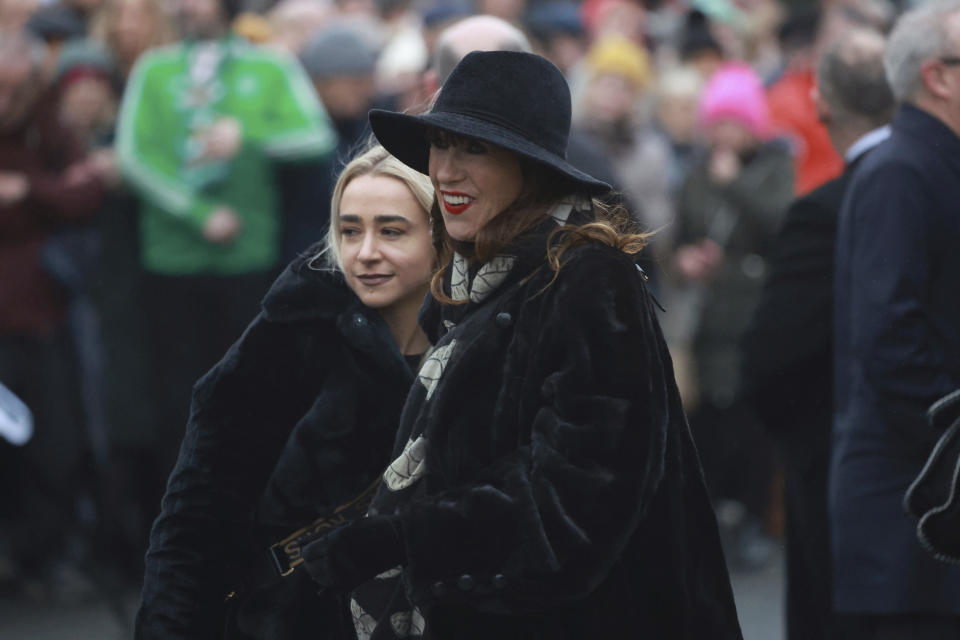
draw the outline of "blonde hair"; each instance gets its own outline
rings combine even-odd
[[[381,145],[375,145],[355,158],[345,166],[339,176],[332,192],[330,210],[330,223],[321,251],[311,261],[311,265],[322,256],[325,267],[330,270],[343,272],[343,267],[339,246],[341,237],[339,221],[340,215],[340,205],[344,191],[350,182],[356,178],[367,175],[391,177],[403,182],[422,208],[424,215],[430,223],[434,239],[440,235],[428,213],[434,202],[434,188],[429,178],[404,164],[391,155]]]
[[[585,58],[586,64],[593,77],[606,74],[616,75],[625,78],[634,89],[642,89],[650,85],[654,78],[654,73],[648,53],[644,49],[625,37],[611,34],[603,37],[592,45]]]

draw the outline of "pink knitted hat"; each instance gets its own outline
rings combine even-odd
[[[701,96],[699,108],[699,121],[702,127],[706,127],[720,120],[728,119],[743,123],[758,139],[765,140],[771,136],[771,124],[768,104],[761,80],[750,67],[742,63],[728,63],[712,74]]]

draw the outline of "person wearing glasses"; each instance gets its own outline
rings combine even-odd
[[[845,638],[909,638],[913,640],[960,637],[960,569],[940,562],[918,542],[914,522],[904,512],[902,503],[907,486],[919,472],[939,433],[925,419],[925,411],[935,400],[960,387],[960,301],[955,290],[960,271],[960,11],[959,0],[931,1],[901,16],[890,35],[884,58],[889,85],[900,105],[889,139],[864,158],[853,178],[839,220],[834,300],[835,348],[834,358],[835,408],[829,494],[834,574],[834,608],[851,617],[854,628]]]

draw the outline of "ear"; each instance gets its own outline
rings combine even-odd
[[[923,84],[927,91],[935,97],[941,99],[948,99],[951,95],[949,78],[945,66],[935,59],[925,61],[921,67],[921,79]]]

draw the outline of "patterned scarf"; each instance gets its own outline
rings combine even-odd
[[[221,105],[228,92],[224,79],[224,72],[230,62],[233,49],[236,45],[232,36],[218,40],[190,43],[185,46],[187,72],[177,86],[179,94],[175,104],[181,121],[175,143],[181,158],[180,172],[182,180],[196,189],[201,190],[223,181],[229,175],[231,164],[230,160],[214,160],[206,158],[204,138],[221,117]]]
[[[518,281],[544,263],[547,235],[558,226],[581,223],[593,218],[590,202],[579,199],[565,199],[554,206],[545,222],[519,239],[506,251],[473,270],[466,258],[459,254],[454,255],[444,286],[447,294],[466,304],[439,307],[439,316],[427,314],[422,318],[425,324],[438,320],[442,323],[441,335],[418,373],[419,386],[415,384],[408,398],[403,415],[420,416],[424,414],[450,361],[456,356],[459,332],[455,329],[461,321],[507,282]],[[423,613],[407,599],[402,580],[403,568],[398,566],[377,576],[355,590],[350,605],[358,640],[389,640],[422,638],[426,624]],[[370,514],[390,513],[424,492],[418,482],[428,471],[428,440],[423,431],[424,426],[414,419],[401,426],[401,431],[408,430],[406,446],[383,474],[383,482],[370,509]]]

